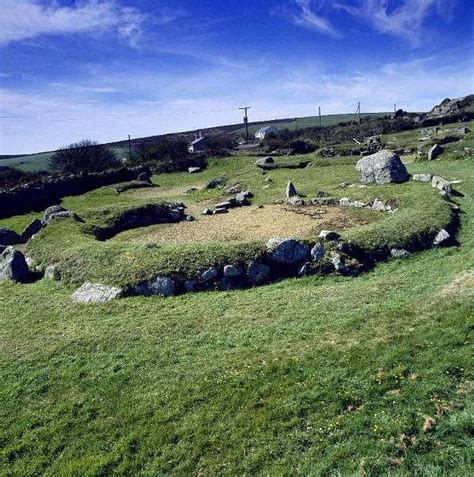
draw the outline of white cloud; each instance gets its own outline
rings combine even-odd
[[[340,37],[341,35],[332,25],[329,20],[318,14],[325,3],[319,0],[317,4],[312,0],[294,0],[294,2],[298,8],[298,13],[294,13],[291,15],[294,22],[301,25],[311,28],[323,33],[336,37]]]
[[[68,83],[27,93],[11,88],[0,90],[0,154],[30,152],[52,149],[85,137],[105,142],[126,138],[128,134],[137,137],[241,122],[241,113],[238,109],[244,102],[251,105],[250,115],[252,121],[289,117],[316,115],[320,104],[324,114],[354,112],[357,102],[361,101],[363,111],[391,111],[394,103],[407,110],[418,111],[428,110],[446,97],[459,97],[469,93],[471,83],[469,61],[461,57],[448,66],[437,57],[418,58],[406,63],[389,63],[358,72],[339,74],[329,73],[319,66],[288,64],[286,68],[279,68],[274,64],[249,64],[247,69],[236,73],[235,69],[224,66],[180,77],[170,73],[143,70],[131,72],[105,69],[91,73],[90,78],[81,78],[75,83]],[[106,91],[118,90],[129,92],[133,98],[127,101],[107,95],[96,94],[91,90]],[[250,91],[247,84],[253,84]]]
[[[347,2],[336,4],[335,7],[343,10],[354,16],[362,19],[370,23],[375,29],[381,33],[393,35],[407,39],[413,42],[418,42],[422,33],[422,26],[430,15],[435,13],[439,13],[446,9],[454,1],[450,0],[404,0],[399,5],[394,7],[393,1],[385,0],[360,0],[358,6],[347,5]]]
[[[2,0],[2,7],[3,12],[0,16],[0,45],[33,38],[43,35],[55,35],[114,32],[121,37],[131,40],[140,35],[146,15],[134,8],[122,6],[114,0],[88,0],[78,1],[75,7],[60,6],[57,2],[51,1],[46,4],[33,0]]]

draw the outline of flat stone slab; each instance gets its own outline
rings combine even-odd
[[[100,284],[95,284],[86,282],[77,290],[73,293],[72,297],[72,301],[78,303],[101,303],[109,301],[113,299],[118,298],[122,295],[123,291],[121,288],[113,287]]]

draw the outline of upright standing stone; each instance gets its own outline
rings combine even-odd
[[[298,195],[296,189],[294,185],[291,181],[288,181],[287,187],[286,190],[286,195],[287,199],[289,199]]]

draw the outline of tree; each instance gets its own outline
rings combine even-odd
[[[76,174],[82,172],[98,172],[114,168],[119,167],[120,163],[113,152],[109,150],[106,146],[98,144],[97,142],[86,139],[61,148],[51,157],[49,164],[49,170],[54,171],[59,171],[68,174]]]

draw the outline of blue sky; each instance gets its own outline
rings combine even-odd
[[[473,92],[473,0],[467,0],[35,0],[1,0],[0,33],[0,154],[25,153],[52,149],[85,138],[106,141],[198,128],[241,121],[240,105],[251,105],[250,120],[315,115],[320,105],[324,113],[353,112],[359,100],[363,111],[388,111],[395,103],[406,110],[427,110],[444,98],[462,96]]]

